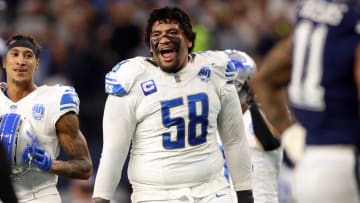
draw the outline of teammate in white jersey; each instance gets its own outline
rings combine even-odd
[[[66,86],[36,86],[33,80],[34,72],[39,68],[39,57],[40,47],[37,41],[30,36],[24,35],[13,35],[7,42],[7,46],[8,50],[3,60],[2,65],[6,72],[7,83],[1,83],[0,100],[0,114],[2,115],[11,113],[20,115],[27,118],[31,124],[36,138],[36,149],[34,157],[27,157],[32,159],[32,166],[29,172],[13,180],[14,187],[18,198],[20,202],[43,202],[60,203],[61,199],[58,191],[56,187],[58,175],[70,178],[88,179],[92,173],[92,163],[86,141],[79,129],[79,123],[77,115],[79,111],[79,100],[74,88]],[[56,160],[60,151],[60,145],[69,158],[69,161]],[[23,161],[28,162],[25,156]]]
[[[132,202],[161,202],[165,203],[194,202],[229,203],[233,202],[229,183],[223,174],[224,160],[216,138],[217,131],[219,131],[233,185],[237,193],[238,202],[253,202],[251,180],[251,166],[247,141],[245,135],[240,104],[234,84],[234,78],[237,73],[228,51],[209,51],[198,53],[191,53],[194,43],[195,37],[189,17],[184,11],[174,7],[165,7],[151,11],[146,30],[146,42],[149,46],[153,58],[137,57],[120,62],[106,75],[106,91],[109,95],[106,102],[103,121],[103,148],[95,183],[95,187],[93,195],[95,202],[109,202],[119,182],[122,169],[131,144],[131,152],[128,170],[128,176],[133,188]],[[247,55],[241,52],[235,52],[240,55]]]
[[[256,71],[256,66],[254,62],[250,57],[245,60],[246,61],[233,58],[233,62],[236,66],[238,73],[235,82],[244,115],[243,119],[246,133],[249,142],[252,166],[252,182],[253,186],[254,202],[261,203],[267,202],[268,203],[279,203],[278,192],[278,179],[282,158],[282,150],[280,146],[280,142],[274,137],[279,137],[279,132],[267,121],[265,116],[260,111],[254,100],[254,96],[249,86],[250,80]]]

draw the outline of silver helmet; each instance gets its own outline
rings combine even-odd
[[[36,141],[35,137],[33,133],[32,127],[28,119],[18,114],[13,113],[9,113],[0,116],[0,138],[6,152],[8,164],[11,170],[11,178],[15,179],[25,174],[31,168],[32,157],[34,157],[35,151]]]
[[[236,59],[232,58],[232,61],[236,67],[237,73],[235,80],[235,84],[241,104],[242,104],[248,101],[249,97],[252,97],[252,95],[249,84],[251,79],[254,75],[256,71],[256,66],[253,60],[247,55],[242,55],[237,57]]]

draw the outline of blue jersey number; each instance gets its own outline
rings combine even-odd
[[[188,139],[188,143],[193,146],[201,144],[206,142],[207,129],[208,125],[208,114],[209,110],[208,99],[207,95],[203,93],[187,96],[187,104],[189,108]],[[185,122],[184,118],[180,117],[170,118],[170,108],[176,107],[182,105],[184,105],[183,98],[178,98],[172,100],[161,102],[162,112],[162,121],[164,126],[168,128],[172,126],[177,126],[177,133],[176,140],[171,140],[171,136],[170,133],[163,133],[163,146],[167,149],[176,149],[185,147]],[[197,125],[201,125],[201,131],[200,135],[197,135],[196,130]]]

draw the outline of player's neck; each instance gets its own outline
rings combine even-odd
[[[8,88],[7,86],[6,94],[11,101],[16,102],[27,96],[29,94],[36,89],[36,85],[32,83],[28,84],[9,84],[8,82]]]

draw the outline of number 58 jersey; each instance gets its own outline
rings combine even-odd
[[[106,75],[106,92],[112,97],[118,97],[122,106],[113,108],[121,108],[121,115],[114,117],[114,123],[122,132],[115,137],[104,134],[104,145],[102,159],[112,155],[106,153],[107,146],[118,144],[115,150],[125,147],[124,140],[132,140],[132,147],[128,171],[128,175],[133,185],[140,184],[163,188],[170,188],[189,187],[210,181],[222,173],[224,162],[216,137],[218,128],[224,146],[230,148],[231,144],[247,143],[244,134],[240,104],[233,81],[235,74],[235,66],[231,61],[228,53],[221,51],[208,51],[190,55],[188,64],[177,73],[167,73],[163,71],[148,58],[140,57],[133,58],[119,63]],[[111,127],[104,123],[104,127]],[[229,153],[229,158],[234,156]],[[243,167],[247,166],[246,160]],[[219,188],[225,186],[220,184]],[[117,152],[113,151],[112,156]]]

